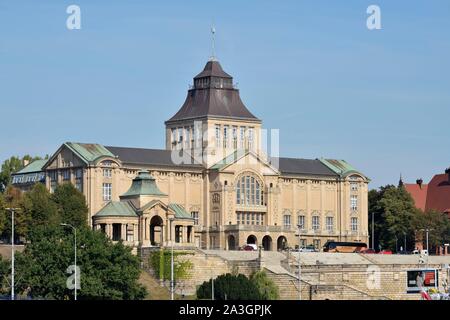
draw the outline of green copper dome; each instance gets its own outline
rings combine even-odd
[[[132,184],[128,191],[120,196],[123,197],[138,196],[142,195],[146,195],[167,196],[162,192],[161,192],[157,186],[154,178],[146,171],[140,171],[137,177],[133,179]]]

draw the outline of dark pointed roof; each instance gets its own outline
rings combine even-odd
[[[206,77],[211,77],[211,76],[215,77],[219,77],[231,79],[233,78],[228,73],[224,72],[220,64],[217,60],[211,60],[209,61],[208,61],[204,68],[205,69],[194,78],[195,79]]]
[[[209,60],[205,66],[202,72],[197,75],[194,79],[194,84],[193,88],[189,90],[185,102],[176,114],[165,123],[168,123],[183,120],[208,117],[214,117],[255,121],[260,123],[260,120],[251,113],[245,106],[241,100],[239,94],[239,90],[235,89],[232,81],[232,77],[223,70],[219,62],[215,60]]]

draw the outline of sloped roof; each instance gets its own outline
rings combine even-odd
[[[107,149],[103,146],[99,144],[89,143],[83,143],[67,142],[63,144],[75,153],[83,160],[88,163],[91,163],[102,157],[114,157],[114,155]]]
[[[197,75],[194,79],[196,79],[206,77],[211,77],[211,76],[215,77],[219,77],[231,79],[233,78],[228,73],[224,72],[220,64],[217,60],[211,60],[209,61],[208,61],[204,68],[202,72]]]
[[[161,192],[156,183],[154,178],[146,171],[140,171],[137,176],[133,180],[129,190],[120,196],[122,197],[139,196],[144,195],[167,196],[162,192]]]
[[[245,106],[241,100],[239,95],[239,91],[231,85],[224,87],[215,87],[211,78],[211,84],[206,87],[197,87],[194,85],[193,89],[189,90],[184,103],[177,113],[166,122],[166,124],[175,121],[198,118],[211,117],[238,119],[243,119],[260,122]],[[217,77],[221,78],[232,79],[232,77],[223,71],[218,61],[208,61],[203,71],[193,79],[195,84],[195,79],[206,77]]]
[[[449,174],[436,174],[428,184],[428,189],[426,203],[426,210],[436,210],[440,212],[448,212],[450,209],[450,179]]]
[[[170,203],[169,206],[170,209],[174,211],[175,215],[176,218],[183,219],[193,219],[191,215],[191,214],[188,213],[183,206],[178,204],[172,203]]]
[[[169,166],[177,166],[193,168],[202,168],[202,165],[198,163],[195,163],[193,158],[191,164],[176,164],[172,161],[171,154],[171,150],[155,149],[133,148],[126,147],[122,147],[106,146],[105,148],[120,159],[123,163],[130,164],[156,165]]]
[[[416,207],[424,211],[426,210],[427,195],[428,189],[428,185],[426,184],[418,185],[420,184],[409,184],[405,183],[403,185],[408,193],[410,194],[414,201]]]
[[[344,177],[352,173],[355,173],[362,174],[347,162],[345,160],[329,159],[320,159],[320,161],[337,174],[342,177]]]
[[[325,165],[318,159],[307,159],[293,158],[289,158],[279,157],[278,160],[279,170],[283,174],[295,174],[316,175],[333,176],[337,176],[337,174]],[[271,163],[276,163],[277,159],[273,157]]]
[[[47,161],[46,159],[41,159],[43,160],[36,160],[30,163],[22,169],[19,171],[14,174],[23,174],[28,173],[41,172],[44,165]]]
[[[113,216],[124,217],[136,217],[138,216],[134,209],[128,202],[120,201],[111,201],[106,204],[103,208],[94,215],[94,217],[104,217],[108,216],[109,217]]]

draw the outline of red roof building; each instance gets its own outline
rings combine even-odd
[[[438,174],[434,176],[428,184],[423,184],[422,179],[417,180],[415,184],[403,184],[405,188],[411,195],[415,202],[416,207],[424,211],[434,210],[445,213],[450,213],[450,169],[447,169],[444,174]]]

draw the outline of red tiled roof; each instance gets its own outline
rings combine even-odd
[[[406,184],[405,182],[404,186],[405,188],[410,194],[414,200],[415,204],[415,206],[425,212],[426,208],[427,197],[428,185],[423,183],[420,187],[419,184]]]
[[[449,174],[439,174],[434,176],[428,185],[428,194],[426,204],[426,210],[436,210],[440,212],[446,212],[446,211],[450,212],[450,183]]]
[[[450,179],[449,174],[438,174],[433,177],[429,184],[423,184],[420,186],[417,184],[403,184],[414,200],[416,207],[424,211],[435,210],[444,213],[448,213],[450,216]]]

